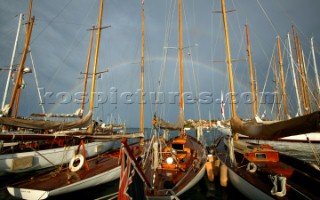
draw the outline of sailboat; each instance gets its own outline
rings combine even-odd
[[[308,130],[309,126],[307,121],[308,117],[298,119],[304,119],[303,121],[299,120],[300,121],[290,120],[293,122],[290,122],[293,126],[294,122],[296,126],[292,128],[291,132],[288,132],[289,135],[282,133],[280,138],[280,135],[276,137],[269,137],[269,139],[280,141],[301,142],[320,142],[320,138],[319,133],[312,132],[317,129]],[[246,25],[246,34],[248,49],[248,57],[250,73],[250,80],[252,88],[252,102],[253,102],[252,106],[253,116],[255,116],[253,123],[262,125],[265,124],[270,124],[268,127],[279,125],[277,129],[281,129],[284,133],[283,127],[284,129],[288,123],[288,122],[283,122],[275,120],[276,121],[262,121],[257,114],[257,109],[254,84],[254,80],[252,76],[252,64],[250,52],[251,52],[250,47],[250,42],[248,34],[248,25]],[[280,43],[280,39],[281,38],[277,37],[277,42],[278,54],[280,66],[280,75],[279,80],[281,80],[281,86],[284,112],[287,119],[291,119],[288,109],[286,101],[287,98],[286,91],[282,57]],[[274,56],[271,57],[274,59],[274,64],[276,91],[276,96],[278,108],[278,120],[280,120],[280,108],[278,92],[278,79],[277,75],[276,62]],[[299,135],[299,131],[296,130],[296,127],[299,127],[300,123],[305,124],[304,130]],[[289,48],[291,59],[291,63],[293,66],[293,62],[290,42],[289,33],[288,36],[288,40]],[[297,90],[297,98],[299,110],[299,113],[301,113],[301,109],[298,92]],[[255,137],[249,137],[245,135],[239,136],[248,139],[255,139]],[[294,83],[296,83],[295,77],[295,73],[293,70]],[[265,133],[264,137],[268,137],[266,133]],[[306,115],[310,113],[305,112]],[[292,71],[294,68],[292,65]]]
[[[67,167],[60,167],[52,171],[22,181],[8,186],[7,189],[11,195],[25,199],[44,199],[53,196],[91,187],[104,183],[112,181],[119,178],[121,166],[120,165],[120,148],[109,152],[102,153],[89,159],[86,159],[86,152],[82,145],[78,148],[82,147],[82,151],[78,151],[76,155],[72,159]],[[98,21],[96,45],[92,83],[92,88],[95,88],[95,77],[98,60],[99,46],[104,0],[100,0],[100,8]],[[130,150],[138,155],[142,152],[139,147],[139,143],[134,143],[130,145]],[[94,105],[90,103],[90,110]],[[100,138],[98,134],[99,139],[104,139],[102,135]],[[93,92],[91,94],[93,97]]]
[[[145,152],[139,165],[131,152],[127,147],[125,141],[122,141],[124,145],[125,151],[132,163],[137,163],[135,167],[144,184],[144,194],[147,199],[156,199],[160,198],[169,199],[173,199],[182,194],[195,185],[205,174],[205,165],[207,157],[207,151],[199,136],[199,139],[185,134],[184,127],[184,99],[183,95],[184,91],[183,63],[182,22],[182,0],[178,0],[179,27],[179,58],[180,80],[180,101],[179,106],[180,110],[177,122],[173,124],[166,121],[157,116],[154,117],[153,122],[153,135],[150,141],[144,143],[145,147],[144,146]],[[156,136],[158,135],[157,130],[161,129],[180,131],[178,136],[167,140],[165,135],[160,137]]]
[[[113,141],[95,142],[93,138],[84,138],[84,136],[79,136],[79,133],[87,134],[86,128],[91,124],[92,111],[89,111],[88,114],[81,119],[69,122],[63,122],[42,120],[20,119],[13,117],[0,117],[0,124],[10,130],[0,132],[0,140],[5,141],[1,148],[0,161],[0,176],[9,173],[18,173],[32,171],[64,164],[70,161],[75,155],[81,141],[84,141],[83,148],[85,149],[87,157],[91,157],[111,149],[113,146]],[[31,30],[33,23],[29,23],[28,39],[31,37]],[[30,1],[30,5],[29,16],[31,13],[32,1]],[[28,46],[28,43],[25,44],[25,50]],[[23,52],[25,56],[27,51]],[[92,33],[91,39],[92,41],[93,31]],[[18,81],[15,85],[19,85]],[[87,69],[90,67],[87,64]],[[92,53],[90,49],[89,54]],[[79,130],[84,128],[86,130]]]
[[[303,102],[308,98],[305,98],[309,96],[306,88],[308,87],[308,82],[307,81],[306,74],[304,74],[302,76],[299,72],[300,81],[301,80],[299,85],[298,82],[296,78],[295,71],[294,63],[292,53],[289,32],[287,35],[288,42],[288,46],[290,58],[291,68],[293,75],[293,80],[295,88],[295,90],[297,98],[297,102],[298,110],[297,115],[301,115],[310,113],[311,106],[310,102],[308,107],[306,107],[307,103],[303,103],[303,105],[300,105],[300,97],[298,85],[300,88],[304,88],[305,93],[302,92],[302,102]],[[315,142],[319,143],[320,141],[320,133],[318,132],[313,132],[305,134],[291,136],[282,138],[280,140],[288,141],[307,142]],[[302,51],[300,43],[296,41],[299,41],[297,34],[295,31],[294,26],[292,26],[293,35],[294,39],[294,43],[296,47],[296,62],[298,66],[298,69],[297,71],[305,71],[305,73],[306,73],[306,70],[299,69],[299,67],[301,68],[305,68],[304,63],[303,64],[298,61],[303,60],[304,60],[303,56],[302,54],[302,59],[298,51]],[[317,65],[314,52],[313,43],[313,38],[311,38],[311,50],[312,54],[315,73],[316,82],[317,88],[319,88],[319,83],[317,69]],[[319,105],[319,101],[318,103],[316,99],[316,109],[314,110],[319,110],[317,105]],[[302,91],[302,89],[300,89],[300,91]]]
[[[295,158],[278,152],[271,145],[246,142],[238,138],[238,133],[259,139],[271,139],[319,130],[319,112],[312,113],[307,115],[269,124],[264,123],[244,122],[237,116],[235,104],[232,102],[232,113],[231,124],[232,136],[222,137],[216,141],[214,150],[216,156],[221,162],[221,168],[220,181],[226,187],[228,180],[242,193],[250,199],[318,199],[320,195],[319,186],[320,188],[320,173],[319,168],[310,165],[310,164]],[[225,37],[225,41],[228,71],[229,75],[230,91],[234,93],[232,68],[226,16],[226,12],[224,0],[221,0]]]

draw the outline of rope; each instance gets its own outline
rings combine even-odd
[[[314,148],[313,144],[311,142],[308,136],[306,136],[307,138],[308,144],[309,142],[310,147],[313,152],[318,165],[319,167],[320,163],[320,158],[318,154]]]
[[[49,163],[53,166],[56,167],[53,163],[40,153],[35,149],[33,147],[29,146],[30,150],[31,149],[43,158]]]
[[[33,68],[34,78],[35,76],[35,81],[37,88],[38,93],[40,102],[41,102],[40,105],[43,113],[45,114],[44,104],[40,93],[39,83],[38,82],[37,75],[35,67],[34,62],[32,55],[30,45],[29,47],[30,55],[31,63]],[[45,119],[46,121],[46,116]]]
[[[257,2],[259,5],[262,11],[265,15],[272,27],[276,34],[278,34],[278,32],[275,27],[273,23],[272,22],[264,9],[261,4],[259,0],[257,0]]]
[[[267,82],[269,75],[271,66],[272,66],[273,61],[272,57],[270,60],[268,69],[266,78],[264,84],[262,92],[262,94],[264,94],[266,87]],[[260,99],[258,106],[257,114],[258,112],[259,114],[260,107],[262,103],[263,96],[261,96]],[[272,55],[274,55],[275,48],[275,44],[274,46]]]

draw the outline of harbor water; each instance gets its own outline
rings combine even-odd
[[[195,199],[199,200],[206,199],[229,200],[234,199],[247,199],[239,192],[229,183],[226,188],[219,186],[219,180],[216,178],[214,182],[209,182],[205,175],[200,182],[191,189],[179,197],[180,199],[187,200]],[[107,183],[101,185],[70,193],[49,198],[50,199],[80,199],[84,200],[99,199],[116,199],[116,194],[118,190],[118,186],[119,180]],[[311,163],[315,163],[314,151],[318,153],[320,150],[320,144],[316,144],[292,142],[267,142],[279,151]],[[26,174],[14,174],[3,176],[1,177],[0,188],[0,199],[4,199],[13,200],[18,199],[11,196],[7,191],[6,186],[24,178],[28,178],[38,173],[50,170],[49,168],[44,170],[35,172],[30,172]],[[205,143],[210,146],[222,133],[215,129],[205,129],[203,131]],[[195,130],[191,129],[186,133],[195,136]],[[139,129],[128,129],[127,132],[133,132]],[[115,142],[115,148],[120,146],[120,142]],[[170,136],[174,136],[178,133],[172,132]],[[150,129],[146,129],[146,133],[151,133]],[[52,181],[54,181],[53,177]]]

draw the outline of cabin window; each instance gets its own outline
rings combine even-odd
[[[183,144],[172,144],[172,148],[178,150],[183,150]]]
[[[255,154],[256,158],[257,159],[266,159],[266,154],[262,153],[257,153]]]

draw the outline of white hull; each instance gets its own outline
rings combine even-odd
[[[307,137],[309,138],[310,142],[320,143],[320,133],[316,132],[318,133],[312,133],[296,135],[282,138],[277,139],[280,141],[297,142],[308,142]],[[240,134],[239,133],[239,137],[244,138],[248,138],[247,136]]]
[[[280,139],[280,140],[295,141],[307,142],[307,136],[311,142],[320,142],[320,133],[307,133],[309,134],[304,134],[292,136],[287,137],[283,138]]]
[[[204,175],[206,170],[205,165],[203,165],[202,169],[200,171],[192,180],[193,181],[188,182],[190,183],[183,188],[185,189],[182,189],[179,193],[178,191],[177,196],[179,196],[190,189],[194,186],[202,179]]]
[[[228,176],[230,181],[235,188],[248,198],[254,200],[271,200],[274,198],[272,198],[266,194],[249,183],[244,179],[234,172],[232,169],[228,168]],[[271,192],[271,187],[270,190]]]
[[[34,200],[39,199],[45,199],[51,196],[59,195],[87,188],[96,186],[105,183],[118,179],[120,175],[121,166],[120,166],[110,170],[109,170],[105,172],[84,180],[69,185],[65,187],[60,188],[50,191],[37,190],[27,189],[21,188],[7,187],[8,192],[13,196],[18,197],[24,199]]]
[[[56,148],[44,150],[40,150],[36,152],[35,151],[20,153],[6,154],[0,155],[0,176],[8,173],[18,173],[41,169],[58,165],[69,162],[75,154],[79,145],[75,145],[75,146]],[[93,142],[85,144],[86,156],[89,157],[97,155],[100,153],[110,150],[113,146],[113,142],[112,141],[108,142]],[[82,148],[81,146],[80,150],[81,152]]]

